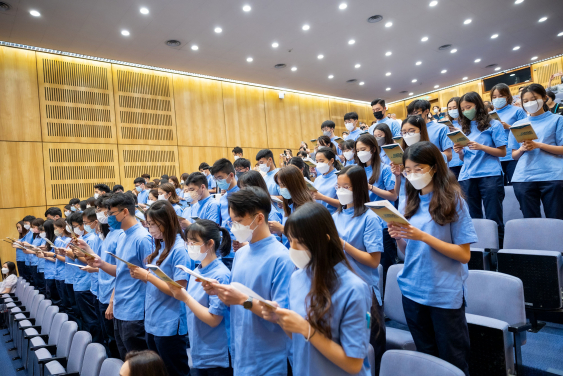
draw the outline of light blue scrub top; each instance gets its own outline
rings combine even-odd
[[[55,257],[56,258],[55,267],[55,279],[61,281],[65,281],[66,277],[66,266],[65,262],[62,261]],[[57,237],[53,243],[54,243],[56,247],[62,248],[66,248],[71,239],[69,237],[61,236],[62,237]]]
[[[467,265],[446,256],[432,248],[422,241],[406,240],[404,267],[397,277],[402,294],[409,299],[426,306],[448,309],[459,309],[463,303],[464,295],[464,283],[468,275],[468,269]],[[435,223],[429,214],[429,205],[433,192],[420,196],[420,205],[414,216],[409,219],[411,225],[445,242],[458,245],[476,243],[478,240],[466,202],[462,199],[457,209],[458,221],[441,226]]]
[[[188,330],[191,348],[191,355],[194,368],[201,369],[221,367],[225,368],[229,367],[229,350],[227,328],[228,321],[230,320],[229,309],[216,295],[209,295],[204,291],[200,282],[196,282],[194,277],[189,279],[187,291],[192,297],[196,301],[203,306],[208,308],[210,313],[217,316],[222,316],[223,320],[215,327],[211,327],[196,317],[194,313],[189,309],[187,309],[187,316]],[[231,277],[231,272],[219,259],[215,259],[205,267],[198,266],[196,270],[198,273],[205,277],[217,280],[220,284],[229,284]]]
[[[32,244],[33,240],[33,234],[31,230],[31,228],[26,235],[22,238],[22,241],[25,242]],[[23,251],[21,251],[24,257],[25,265],[30,266],[31,264],[31,258],[35,255],[27,254],[23,253]]]
[[[202,219],[207,219],[213,221],[218,224],[222,223],[221,222],[221,209],[219,204],[211,195],[206,198],[197,202],[191,206],[191,216],[196,216]],[[191,217],[186,219],[192,221]]]
[[[212,175],[211,174],[206,176],[208,183],[208,189],[211,190],[215,188],[216,188],[216,184],[215,180],[214,180]]]
[[[65,284],[70,284],[74,285],[76,278],[76,274],[79,268],[71,265],[66,266],[65,264]],[[73,259],[65,255],[65,262],[76,263]],[[68,238],[70,239],[68,243],[72,240],[72,236]],[[79,262],[76,264],[80,264]]]
[[[179,204],[172,204],[173,209],[174,209],[176,214],[178,215],[176,216],[181,216],[182,214],[183,209],[182,208]]]
[[[289,339],[280,326],[263,319],[239,305],[230,306],[231,314],[231,330],[233,367],[235,376],[251,375],[286,376],[288,355]],[[277,302],[281,308],[289,308],[289,284],[291,275],[295,269],[286,248],[276,240],[274,236],[270,235],[262,240],[252,243],[241,248],[236,252],[232,268],[231,282],[238,282],[249,288],[265,299]]]
[[[504,107],[500,109],[495,109],[495,111],[498,115],[501,120],[511,126],[519,120],[526,119],[527,115],[525,111],[522,108],[508,104]],[[512,155],[512,148],[507,147],[507,155],[499,159],[502,161],[508,161],[513,160]],[[508,140],[510,132],[510,129],[503,129]]]
[[[267,173],[264,177],[264,179],[268,188],[269,195],[280,196],[279,185],[275,182],[274,177],[276,173],[281,169],[277,168]]]
[[[16,248],[16,261],[22,261],[26,262],[26,265],[30,264],[27,261],[27,256],[23,251],[22,249]],[[17,239],[22,242],[25,242],[32,243],[28,240],[32,240],[30,236],[28,235],[32,232],[30,231],[28,231],[28,232],[24,237]]]
[[[75,266],[70,265],[72,266],[68,266],[76,269],[75,273],[75,277],[73,285],[73,289],[78,292],[89,291],[91,288],[91,278],[90,273],[88,273]],[[95,249],[96,239],[99,240],[99,237],[91,232],[92,233],[86,233],[80,238],[83,240],[91,247],[89,248]],[[83,266],[87,266],[88,264],[81,262],[78,258],[73,261],[70,261],[71,263]]]
[[[237,240],[236,239],[233,234],[230,230],[230,227],[226,226],[227,222],[230,221],[230,215],[228,205],[228,196],[234,193],[239,191],[240,189],[236,184],[233,188],[227,191],[222,195],[220,199],[221,221],[221,226],[228,229],[231,237],[231,241]],[[231,245],[231,251],[229,255],[222,257],[227,259],[234,258],[235,252]]]
[[[447,133],[449,133],[449,128],[445,125],[435,122],[437,121],[432,121],[426,124],[429,137],[430,141],[431,142],[438,147],[441,152],[443,152],[448,149],[453,147],[453,142],[447,137]]]
[[[113,303],[114,305],[114,318],[124,321],[129,321],[144,320],[146,282],[132,278],[126,264],[117,260],[116,265],[115,290]],[[124,236],[120,237],[116,248],[117,256],[133,264],[144,268],[145,260],[152,251],[153,247],[153,243],[152,239],[147,230],[139,223],[136,224],[124,231]]]
[[[90,234],[92,235],[88,243],[91,248],[96,255],[100,256],[100,253],[102,242],[98,234],[97,235],[94,230]],[[88,273],[90,277],[90,290],[94,296],[98,297],[98,272],[93,273]]]
[[[480,150],[471,150],[467,147],[463,147],[464,157],[464,163],[459,175],[458,181],[463,181],[469,179],[502,175],[502,169],[499,158]],[[470,140],[489,147],[498,148],[507,144],[506,134],[501,123],[495,120],[491,120],[490,127],[481,132],[477,129],[477,121],[471,121],[471,133],[466,135]]]
[[[383,238],[381,222],[378,217],[373,211],[368,209],[365,213],[357,217],[353,217],[354,213],[354,208],[349,208],[333,214],[333,218],[340,237],[348,243],[363,252],[372,253],[378,252],[383,253]],[[378,269],[370,267],[359,262],[345,252],[349,262],[353,266],[354,270],[373,290],[380,305],[382,305],[381,296],[379,289],[379,277]]]
[[[146,283],[145,311],[145,331],[155,336],[162,337],[187,334],[186,304],[160,291],[156,286],[151,283]],[[184,241],[179,233],[177,234],[172,248],[169,253],[159,266],[161,270],[175,281],[189,281],[189,274],[179,268],[175,265],[183,265],[193,270],[195,266],[194,262],[188,255]],[[162,242],[161,247],[156,258],[152,260],[151,264],[156,265],[166,245]]]
[[[332,341],[341,346],[348,357],[364,359],[361,371],[355,375],[367,376],[371,375],[369,362],[367,357],[370,333],[369,323],[367,317],[371,310],[372,301],[369,286],[345,265],[341,262],[334,267],[338,280],[337,286],[331,297],[331,318],[330,322]],[[306,340],[304,336],[294,332],[292,336],[293,352],[300,355],[293,358],[293,374],[312,376],[322,375],[341,376],[350,375],[330,360]],[[307,318],[307,306],[311,299],[307,295],[311,288],[311,272],[307,269],[299,269],[292,274],[290,284],[290,308],[304,318]]]
[[[99,256],[103,261],[108,263],[111,265],[117,265],[117,260],[105,252],[110,252],[117,255],[117,245],[123,237],[125,237],[124,231],[120,229],[114,229],[110,228],[110,231],[102,243]],[[98,274],[98,298],[101,303],[105,304],[109,304],[115,283],[115,277],[101,270]]]
[[[44,261],[46,260],[38,258],[36,255],[30,255],[32,256],[31,261],[31,265],[33,266],[37,266],[37,272],[43,272],[44,268]],[[34,239],[31,243],[33,245],[37,247],[42,246],[46,244],[46,240],[38,236],[38,237]]]
[[[148,189],[146,189],[138,193],[137,200],[138,203],[141,204],[145,204],[147,203],[148,197],[150,190]]]
[[[401,124],[402,123],[397,120],[385,117],[383,119],[379,120],[374,124],[369,127],[368,132],[369,134],[373,135],[373,133],[377,125],[384,123],[388,125],[393,136],[394,137],[402,136],[401,135]]]
[[[345,160],[344,165],[345,166],[357,165],[356,164],[356,163],[354,159],[350,160]]]
[[[324,175],[318,175],[313,184],[316,189],[322,194],[328,197],[332,198],[337,199],[336,191],[335,187],[337,183],[336,169],[332,166],[332,171],[330,171]],[[328,209],[331,214],[335,212],[337,208],[321,200],[315,200],[324,206]]]
[[[538,148],[531,151],[526,151],[519,159],[513,177],[512,182],[559,181],[563,180],[563,155],[557,155],[546,152]],[[538,116],[530,117],[520,122],[530,121],[538,139],[534,141],[556,146],[563,146],[563,117],[549,112],[547,112]],[[509,145],[511,149],[517,149],[521,146],[510,132],[509,141]]]
[[[463,165],[463,161],[459,158],[459,155],[452,150],[452,158],[450,162],[448,164],[449,167],[454,167],[461,166]],[[461,127],[457,121],[453,119],[452,124],[453,126],[457,128],[461,129]]]
[[[349,133],[348,138],[347,136],[346,140],[352,140],[356,141],[361,134],[364,133],[358,126],[355,130]]]
[[[52,280],[55,279],[56,275],[56,262],[45,259],[43,259],[44,265],[44,278],[48,280]],[[55,251],[51,246],[51,248],[50,252],[54,252]],[[57,259],[56,258],[55,255],[53,258]]]
[[[388,191],[394,189],[395,183],[395,177],[392,172],[390,166],[382,163],[380,165],[380,172],[378,180],[373,184],[377,188]],[[368,184],[373,171],[371,165],[366,165],[368,166],[364,167],[367,177]],[[380,197],[374,193],[370,191],[369,194],[370,202],[382,200],[384,199]]]

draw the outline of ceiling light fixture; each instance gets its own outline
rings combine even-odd
[[[243,9],[244,12],[249,12],[251,10],[251,6],[249,5],[244,5],[242,9]]]
[[[414,83],[417,82],[417,79],[414,79],[410,82]]]
[[[502,67],[497,67],[496,66],[495,71],[499,71],[501,68]]]
[[[386,76],[390,76],[391,74],[391,72],[387,72],[386,75]]]
[[[365,83],[363,81],[358,84],[361,86],[363,86]]]
[[[465,26],[466,25],[471,23],[473,21],[470,19],[468,19],[464,21]]]
[[[453,49],[449,52],[452,53],[456,53],[457,51],[457,49]]]
[[[463,77],[462,80],[467,80],[469,78],[467,77]]]
[[[478,63],[482,60],[479,58],[477,59],[473,62]]]
[[[310,29],[310,26],[307,24],[306,24],[302,26],[302,30],[306,31]]]
[[[334,75],[330,75],[329,74],[328,79],[333,79],[334,77]]]
[[[346,9],[347,8],[347,4],[346,3],[342,3],[339,5],[339,9],[342,10]]]
[[[539,57],[535,56],[531,58],[531,60],[535,60]]]
[[[423,63],[421,61],[417,61],[416,64],[416,65],[420,65]]]
[[[385,25],[385,27],[390,27],[394,24],[391,22],[387,22]]]
[[[538,22],[543,22],[547,20],[547,17],[543,17],[539,19]]]
[[[415,94],[411,92],[410,94],[409,92],[409,96],[413,96]]]
[[[323,59],[324,57],[325,56],[321,54],[316,57],[319,59]]]
[[[525,0],[516,0],[515,3],[515,4],[519,4],[523,2]]]
[[[129,36],[130,34],[131,33],[127,30],[122,30],[121,33],[123,36]]]
[[[222,32],[222,28],[218,27],[217,27],[214,29],[215,33],[220,33]]]
[[[438,86],[440,85],[435,85],[434,87],[435,89],[440,87]]]
[[[558,37],[563,36],[563,32],[559,32],[561,33],[557,34]]]
[[[351,45],[355,44],[355,40],[352,39],[348,41],[348,44]]]
[[[491,39],[496,39],[498,36],[498,34],[493,34],[491,37]]]
[[[430,7],[433,7],[437,5],[438,3],[438,1],[431,1],[429,4]]]
[[[252,62],[253,60],[253,58],[251,57],[249,57],[245,60],[248,62]]]
[[[35,17],[37,17],[41,16],[40,12],[39,12],[35,10],[32,10],[28,13],[31,13],[29,14]]]
[[[140,9],[140,13],[145,15],[148,14],[149,14],[149,12],[148,8],[145,7],[141,7]]]
[[[359,64],[355,64],[354,68],[355,66],[355,68],[359,68],[362,66]]]
[[[276,42],[274,42],[273,44],[272,42],[272,47],[275,48],[276,48],[280,45]]]
[[[296,71],[297,69],[297,67],[293,67],[292,66],[291,71]]]
[[[389,51],[385,53],[385,56],[390,56],[393,54],[391,53],[393,52]]]
[[[520,46],[516,46],[512,49],[515,51],[520,49]]]
[[[425,37],[422,38],[421,41],[424,42],[428,40],[429,38],[425,36]]]
[[[385,91],[390,91],[392,89],[389,87],[385,89],[387,90]]]
[[[191,48],[192,50],[196,51],[200,48],[196,45],[192,45]]]
[[[447,73],[447,69],[446,71],[445,69],[441,71],[442,74]]]

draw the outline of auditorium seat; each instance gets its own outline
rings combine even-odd
[[[381,366],[380,376],[410,376],[414,375],[419,376],[464,376],[464,374],[460,369],[445,361],[436,357],[418,352],[402,350],[388,350],[383,354]]]
[[[563,220],[542,218],[528,218],[509,221],[505,227],[504,244],[503,249],[541,250],[552,251],[557,251],[561,252],[561,246],[563,243]]]
[[[59,307],[51,305],[47,307],[47,308],[44,314],[38,318],[36,325],[30,326],[25,329],[22,334],[21,346],[22,350],[22,363],[24,368],[27,368],[29,363],[28,360],[30,340],[32,338],[36,335],[40,334],[49,335],[54,319],[56,315],[59,311]],[[40,333],[37,331],[40,330]]]
[[[78,332],[73,339],[73,343],[66,367],[63,366],[60,361],[53,361],[46,364],[46,375],[61,375],[61,374],[81,376],[99,376],[102,365],[107,356],[106,351],[103,345],[96,343],[89,343],[83,351],[83,345],[88,342],[86,338],[82,338],[81,334],[86,332]],[[75,352],[74,341],[81,341],[77,346]]]
[[[7,304],[6,308],[7,308],[9,317],[8,326],[9,331],[11,340],[13,340],[15,335],[14,328],[14,319],[15,313],[23,312],[31,305],[33,298],[39,294],[38,290],[34,290],[33,286],[26,286],[23,297],[21,302],[15,302]]]
[[[385,290],[385,297],[384,312],[387,317],[392,320],[406,326],[407,324],[402,303],[402,295],[397,280],[397,275],[403,268],[403,264],[396,264],[398,265],[393,265],[388,269]],[[409,331],[404,330],[387,326],[386,331],[386,347],[388,350],[393,349],[416,350],[415,344]]]
[[[120,371],[123,364],[123,363],[124,362],[119,359],[113,358],[109,358],[105,360],[104,361],[100,371],[99,376],[118,376],[120,375]]]
[[[27,357],[27,361],[25,365],[28,375],[33,375],[34,355],[31,348],[46,344],[51,345],[56,345],[59,338],[62,325],[68,321],[68,315],[64,313],[56,313],[51,323],[47,333],[38,333],[35,328],[26,330],[24,339],[28,340]],[[51,306],[50,308],[59,308]]]
[[[57,375],[69,373],[80,373],[84,360],[87,347],[92,343],[92,337],[90,333],[85,331],[78,331],[73,337],[69,353],[67,357],[57,357],[45,362],[44,371],[45,376]]]
[[[505,186],[505,197],[503,203],[503,220],[505,224],[509,221],[516,219],[523,219],[523,214],[520,208],[520,205],[515,195],[513,186]],[[541,208],[541,213],[543,218],[545,218],[544,208],[542,203]]]
[[[492,261],[493,255],[490,253],[495,253],[499,250],[498,227],[494,221],[487,219],[472,219],[473,224],[478,237],[478,242],[471,245],[471,258],[468,264],[468,269],[483,270],[491,270],[491,263],[496,266],[496,262]],[[496,254],[494,258],[496,260]]]
[[[68,357],[73,338],[77,331],[78,327],[76,322],[72,321],[67,321],[62,324],[55,344],[52,344],[50,337],[49,344],[43,343],[30,348],[31,352],[30,357],[33,362],[33,376],[44,376],[44,364],[45,364],[55,359],[64,358]],[[29,372],[27,376],[32,376]]]
[[[29,310],[10,314],[13,315],[13,334],[14,348],[18,350],[18,356],[20,349],[20,337],[21,332],[19,322],[30,319],[34,321],[37,317],[37,313],[41,302],[45,300],[44,295],[40,294],[33,295],[34,296]]]
[[[40,302],[39,307],[35,316],[19,322],[18,331],[16,335],[17,340],[16,345],[18,356],[22,358],[22,362],[24,365],[27,358],[27,347],[28,341],[24,339],[24,332],[28,329],[34,328],[39,329],[43,326],[44,322],[49,319],[52,320],[54,313],[48,317],[46,315],[47,309],[52,306],[52,300],[44,300]]]

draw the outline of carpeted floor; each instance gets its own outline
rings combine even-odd
[[[5,376],[27,376],[27,372],[25,370],[16,373],[16,369],[22,366],[22,362],[19,360],[12,361],[12,358],[16,357],[18,352],[14,351],[7,351],[14,346],[13,342],[5,343],[9,339],[9,335],[3,335],[9,332],[6,330],[0,330],[0,375]]]

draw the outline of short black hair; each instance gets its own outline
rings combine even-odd
[[[385,108],[385,100],[380,98],[376,98],[378,99],[374,99],[371,103],[371,106],[373,106],[377,104],[379,104],[383,107]]]
[[[95,207],[89,207],[91,208],[87,208],[82,214],[82,218],[86,217],[90,223],[91,220],[92,221],[97,220],[96,210]]]
[[[352,152],[355,148],[355,141],[353,140],[345,140],[341,145],[341,150],[352,150]]]
[[[141,177],[145,179],[149,179],[150,181],[150,174],[142,174]]]
[[[190,174],[186,180],[185,185],[186,186],[190,184],[193,184],[197,186],[205,185],[206,188],[208,188],[208,182],[207,178],[203,173],[199,172],[195,172],[191,174]]]
[[[231,161],[225,158],[221,158],[214,163],[210,170],[211,174],[214,175],[219,172],[223,172],[227,174],[231,173],[235,174],[236,172],[233,165]]]
[[[69,201],[69,205],[73,205],[73,206],[80,203],[80,199],[76,198],[71,199]]]
[[[232,149],[232,151],[233,153],[238,154],[243,154],[243,149],[241,147],[237,146]]]
[[[96,197],[95,199],[95,197],[91,197],[85,200],[88,206],[89,204],[90,206],[91,207],[95,206]]]
[[[210,168],[209,164],[205,162],[203,162],[199,165],[198,170],[209,170]]]
[[[555,101],[556,97],[554,93],[550,90],[546,90],[546,95],[551,98],[552,101]]]
[[[83,217],[82,219],[83,213],[81,212],[74,212],[67,220],[67,222],[72,225],[72,222],[75,222],[82,226],[83,223]]]
[[[118,208],[119,210],[128,209],[130,215],[133,216],[135,213],[135,199],[125,193],[116,193],[108,200],[104,203],[108,209],[114,208]]]
[[[248,214],[252,215],[258,212],[262,212],[267,219],[271,210],[272,203],[270,195],[261,188],[253,186],[248,186],[228,196],[228,207],[238,216],[243,217]]]
[[[344,115],[344,120],[358,120],[359,118],[357,113],[355,112],[349,112]]]
[[[418,100],[414,102],[413,107],[413,112],[419,110],[419,108],[423,112],[431,109],[431,105],[429,101],[425,100]]]
[[[109,186],[105,184],[99,183],[101,184],[96,184],[94,187],[94,189],[97,189],[106,193],[112,192]]]
[[[235,160],[233,165],[235,168],[236,170],[237,166],[239,168],[251,168],[251,164],[250,161],[244,158],[237,158],[239,159]]]
[[[88,203],[86,200],[82,200],[84,201],[80,201],[80,207],[81,211],[83,211],[88,207],[86,207]]]
[[[274,158],[272,151],[269,149],[263,149],[259,151],[256,156],[256,161],[258,161],[263,158],[267,158],[265,159],[272,158],[273,161],[273,157]]]
[[[113,192],[115,193],[116,192],[119,190],[124,191],[124,187],[121,185],[117,184],[113,186],[112,191]],[[139,179],[143,179],[143,180],[145,179],[141,178]]]
[[[28,215],[24,217],[22,221],[25,222],[29,222],[31,223],[34,219],[35,221],[36,217],[31,215]]]
[[[144,178],[140,177],[139,177],[134,180],[134,184],[146,184],[146,180]]]
[[[165,174],[163,174],[160,179],[160,184],[164,184],[169,182],[169,176]]]
[[[62,217],[62,212],[60,208],[56,207],[50,207],[50,208],[46,210],[45,215],[46,218],[49,215],[53,216],[57,216]]]
[[[335,125],[334,121],[330,120],[325,120],[321,125],[321,129],[326,128],[324,127],[328,127],[334,129],[336,125]]]

